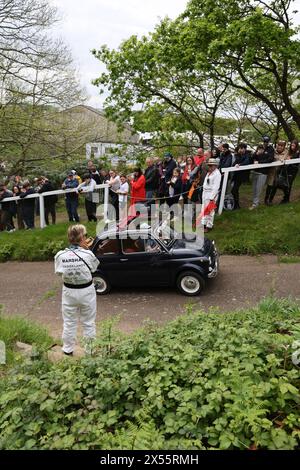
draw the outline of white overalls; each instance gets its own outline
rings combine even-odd
[[[71,246],[71,247],[57,253],[55,257],[55,273],[62,276],[64,284],[62,292],[62,302],[63,330],[62,338],[63,340],[63,351],[71,354],[74,350],[76,340],[78,317],[83,325],[83,334],[85,338],[92,339],[96,337],[96,328],[95,324],[97,307],[96,300],[96,293],[95,288],[92,282],[92,272],[96,271],[99,264],[99,261],[91,251],[83,249],[77,246]]]
[[[211,200],[217,202],[221,181],[221,175],[220,171],[216,168],[212,173],[207,173],[206,177],[204,181],[203,190],[202,200],[203,208],[207,207]],[[212,228],[214,222],[215,210],[208,215],[202,218],[202,224],[208,228]]]

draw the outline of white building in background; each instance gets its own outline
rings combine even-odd
[[[107,155],[115,153],[122,149],[124,146],[121,144],[99,142],[97,143],[90,143],[86,144],[86,156],[87,160],[93,159],[94,158],[98,160]]]

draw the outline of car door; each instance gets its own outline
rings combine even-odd
[[[120,265],[120,241],[118,237],[112,238],[107,237],[100,240],[93,251],[96,256],[100,262],[99,271],[106,277],[110,284],[118,286],[121,280]]]
[[[148,235],[137,235],[132,238],[128,237],[120,240],[121,246],[120,268],[124,276],[124,284],[130,286],[140,286],[169,285],[170,281],[169,262],[170,256],[167,250],[162,247],[155,239]]]

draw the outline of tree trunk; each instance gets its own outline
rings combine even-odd
[[[198,136],[199,140],[199,146],[202,148],[204,148],[204,136],[203,134],[199,134]]]
[[[214,146],[215,148],[214,133],[214,125],[211,125],[210,128],[210,142],[211,150],[213,150]]]
[[[279,121],[279,119],[277,119],[277,123],[275,133],[275,144],[279,139],[279,135],[282,127]]]

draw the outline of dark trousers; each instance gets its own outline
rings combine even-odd
[[[78,199],[72,199],[66,198],[66,206],[69,218],[69,221],[72,222],[75,220],[77,222],[79,222],[79,216],[77,211],[78,207]]]
[[[85,199],[85,203],[86,213],[89,221],[93,221],[97,222],[96,213],[97,207],[96,203],[93,203],[92,201]]]
[[[119,221],[119,203],[118,194],[115,193],[111,191],[110,194],[111,203],[115,209],[116,217],[116,221]]]
[[[0,222],[2,229],[2,230],[6,230],[9,231],[14,229],[14,226],[12,214],[8,211],[2,210],[1,214],[1,218]]]
[[[16,215],[17,217],[17,221],[18,229],[21,230],[25,228],[23,219],[21,206],[18,203],[17,206],[17,211]]]
[[[35,220],[34,222],[35,212],[35,208],[34,206],[31,208],[27,208],[22,210],[22,212],[23,220],[25,224],[27,229],[34,228]]]
[[[239,191],[241,184],[242,186],[243,181],[239,180],[240,179],[235,179],[233,183],[233,186],[231,192],[234,199],[234,209],[238,209],[240,208],[239,197]]]
[[[294,175],[289,174],[288,176],[287,174],[287,185],[285,186],[279,186],[275,185],[271,187],[270,194],[269,198],[271,203],[276,195],[277,189],[283,190],[283,196],[284,194],[282,202],[286,202],[286,203],[290,201],[290,196],[292,188],[293,183],[296,176],[296,174]]]
[[[56,208],[55,203],[50,205],[45,206],[45,219],[46,225],[49,225],[49,214],[51,214],[52,222],[53,226],[56,222]]]

